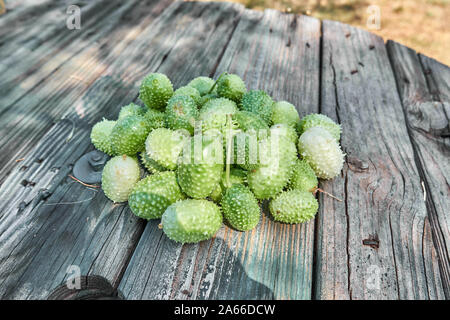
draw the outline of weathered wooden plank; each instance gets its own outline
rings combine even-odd
[[[1,130],[0,183],[15,165],[15,159],[24,158],[42,136],[88,88],[90,84],[98,78],[127,46],[129,42],[136,38],[161,12],[172,0],[154,2],[130,1],[90,28],[86,25],[87,31],[74,43],[55,55],[54,59],[45,62],[41,61],[36,63],[34,71],[24,79],[21,72],[4,87],[6,93],[0,98],[0,102],[4,107],[1,114],[0,124]],[[91,33],[96,30],[95,34],[85,39],[86,33]],[[82,50],[76,48],[86,41],[86,47],[81,46]],[[79,52],[72,56],[72,51]]]
[[[134,217],[126,205],[115,206],[100,192],[93,191],[73,182],[67,176],[71,171],[72,164],[83,154],[91,149],[89,135],[92,124],[108,113],[115,118],[121,105],[136,99],[140,82],[147,73],[162,70],[174,79],[181,77],[185,79],[213,70],[217,62],[217,57],[211,54],[217,50],[221,51],[233,29],[234,21],[241,7],[230,4],[211,4],[175,3],[168,8],[132,42],[127,44],[126,48],[119,57],[114,51],[108,53],[116,58],[100,78],[93,83],[88,92],[73,105],[64,116],[65,120],[56,123],[16,170],[10,175],[0,189],[1,206],[0,211],[0,265],[0,297],[20,299],[45,298],[48,293],[65,279],[67,266],[78,265],[82,274],[96,274],[106,277],[116,288],[145,222]],[[191,62],[181,65],[178,61],[182,55]],[[149,47],[153,49],[151,54],[144,54]],[[67,137],[72,135],[70,142],[66,143]],[[218,31],[222,36],[216,37]]]
[[[316,253],[315,296],[321,299],[426,299],[443,297],[442,278],[435,271],[436,256],[427,226],[427,213],[418,171],[394,77],[383,40],[375,35],[337,22],[323,21],[322,79],[321,92],[321,111],[341,123],[343,128],[341,143],[347,155],[342,175],[321,184],[326,190],[344,199],[343,204],[323,197],[320,202]]]
[[[158,221],[149,221],[128,267],[118,288],[127,299],[306,299],[311,298],[312,255],[314,232],[314,222],[301,225],[289,226],[273,222],[267,213],[264,213],[260,222],[256,229],[245,233],[236,231],[224,226],[212,240],[190,245],[179,245],[168,239],[157,227]],[[318,20],[304,16],[286,15],[270,10],[263,13],[245,10],[215,73],[215,78],[224,71],[235,73],[243,77],[250,89],[260,88],[266,90],[276,99],[286,99],[295,104],[302,115],[318,111],[320,24]]]
[[[426,194],[426,204],[434,241],[441,268],[441,274],[446,295],[450,296],[450,171],[450,131],[449,126],[450,104],[450,68],[424,56],[418,56],[414,50],[405,47],[397,43],[390,41],[387,46],[402,102],[410,136],[415,150],[416,161]]]

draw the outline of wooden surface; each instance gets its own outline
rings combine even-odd
[[[79,1],[82,11],[81,30],[67,30],[66,10],[71,1],[43,1],[12,0],[7,3],[7,12],[0,17],[0,140],[0,297],[4,299],[44,299],[69,276],[68,266],[79,266],[82,275],[102,276],[127,299],[448,299],[450,295],[450,164],[450,68],[394,42],[385,43],[373,34],[339,23],[267,10],[263,12],[251,11],[233,3],[204,3],[160,1]],[[315,221],[292,226],[273,222],[264,205],[262,218],[256,229],[245,234],[223,226],[214,239],[193,245],[179,245],[167,239],[157,227],[158,222],[137,219],[125,205],[113,205],[99,189],[84,187],[68,177],[76,160],[93,149],[89,137],[91,126],[103,117],[115,118],[121,106],[137,99],[140,80],[149,72],[166,72],[177,88],[199,74],[216,77],[223,71],[235,72],[244,79],[250,89],[264,89],[277,100],[288,100],[296,105],[301,116],[313,112],[320,112],[328,115],[343,125],[342,145],[347,155],[343,173],[333,180],[321,183],[322,188],[345,200],[341,203],[319,195],[320,209]]]

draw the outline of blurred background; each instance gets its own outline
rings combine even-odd
[[[421,53],[434,58],[443,63],[450,65],[450,0],[211,0],[215,1],[228,1],[240,3],[250,9],[261,10],[272,8],[282,11],[308,15],[322,19],[336,20],[368,30],[377,34],[386,40],[391,39],[410,47]],[[380,21],[379,28],[374,28],[371,23],[367,24],[371,17],[374,5],[379,7]]]

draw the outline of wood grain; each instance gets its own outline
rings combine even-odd
[[[450,131],[449,126],[450,104],[450,68],[441,64],[436,61],[426,57],[417,55],[415,51],[394,42],[390,41],[387,46],[392,65],[395,72],[396,79],[408,127],[409,134],[414,148],[416,161],[426,194],[426,205],[428,213],[428,218],[436,249],[443,280],[443,284],[447,298],[450,297],[450,212]]]
[[[227,35],[231,34],[240,7],[230,4],[208,4],[176,3],[169,7],[133,41],[128,43],[120,56],[113,51],[109,53],[115,59],[82,97],[63,115],[64,119],[51,128],[25,160],[21,162],[0,188],[1,205],[0,210],[0,266],[0,297],[11,299],[29,299],[44,298],[67,277],[67,266],[79,265],[82,275],[93,274],[105,276],[116,288],[145,224],[143,220],[136,219],[126,205],[115,205],[105,197],[101,191],[94,191],[75,182],[68,177],[74,162],[81,156],[92,149],[89,138],[92,125],[106,114],[116,117],[120,106],[136,99],[140,82],[147,73],[162,70],[175,80],[175,85],[179,86],[180,77],[187,79],[202,73],[212,72],[217,64],[212,53],[226,45],[228,37],[212,37],[217,32]],[[181,56],[189,58],[190,64],[178,62]],[[153,50],[151,55],[143,54],[150,46]],[[70,135],[70,142],[65,142]],[[201,63],[203,68],[197,68]]]
[[[316,290],[315,294],[317,299],[435,299],[444,297],[443,280],[436,267],[436,255],[428,228],[427,210],[421,185],[421,179],[415,162],[413,147],[410,141],[401,102],[396,87],[395,79],[383,40],[372,34],[337,22],[323,21],[321,111],[342,124],[343,128],[341,143],[347,155],[342,175],[321,185],[329,192],[346,200],[341,204],[329,198],[321,198],[317,240]]]
[[[312,261],[314,222],[290,226],[273,222],[267,213],[267,205],[264,210],[258,227],[250,232],[238,232],[225,226],[219,230],[214,239],[191,245],[179,245],[168,239],[157,227],[158,221],[149,221],[119,287],[123,295],[130,299],[309,299],[311,295]],[[245,10],[214,74],[216,78],[224,71],[235,73],[242,77],[250,89],[264,89],[276,99],[290,101],[296,105],[302,115],[318,111],[320,24],[317,19],[283,14],[269,9],[263,13]]]

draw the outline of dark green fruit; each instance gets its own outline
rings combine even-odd
[[[145,120],[142,116],[131,115],[118,120],[111,133],[111,141],[113,150],[115,154],[120,155],[126,154],[132,156],[141,151],[144,150],[145,144],[145,140],[150,130],[149,129]]]
[[[233,121],[235,121],[238,127],[242,129],[243,131],[247,131],[252,129],[256,131],[261,130],[267,130],[270,128],[269,127],[265,121],[263,120],[257,115],[251,112],[247,111],[238,111],[237,113],[233,114]]]
[[[318,186],[318,180],[313,169],[311,167],[305,160],[300,160],[298,159],[293,167],[293,171],[288,184],[288,188],[293,189],[297,189],[303,191],[313,192]]]
[[[174,130],[181,129],[187,130],[191,135],[194,133],[195,122],[198,115],[198,111],[196,102],[192,98],[188,96],[180,96],[175,96],[170,99],[167,105],[165,113],[165,118],[166,126]]]
[[[241,103],[242,110],[251,112],[257,115],[269,125],[271,124],[272,118],[272,114],[273,110],[272,107],[274,103],[271,97],[265,92],[261,90],[252,90],[243,95]]]
[[[224,193],[228,187],[227,184],[226,176],[226,172],[223,172],[221,180],[219,183],[210,195],[209,198],[215,202],[217,203],[221,200]],[[246,184],[247,178],[247,171],[237,168],[231,168],[230,173],[229,181],[231,185],[236,184]]]
[[[141,84],[139,94],[139,98],[145,103],[147,107],[157,109],[163,110],[166,106],[168,100],[172,97],[173,93],[173,86],[170,80],[166,75],[159,73],[152,73],[145,77]]]
[[[271,213],[276,221],[292,224],[297,223],[302,223],[308,221],[314,217],[318,209],[318,202],[315,198],[312,193],[295,189],[283,192],[270,202],[269,207]]]
[[[222,210],[225,218],[233,228],[242,231],[252,230],[258,223],[260,218],[260,210],[257,200],[251,191],[245,186],[241,184],[235,184],[226,190],[226,191],[221,201]]]
[[[166,168],[160,165],[154,160],[149,157],[146,152],[147,151],[143,151],[139,153],[141,161],[141,162],[147,170],[149,172],[153,174],[155,173],[162,172],[167,170]]]
[[[164,113],[154,109],[148,109],[148,111],[143,116],[146,123],[150,131],[154,129],[159,128],[165,127],[165,115]]]
[[[217,86],[217,91],[220,96],[235,101],[237,104],[242,98],[242,97],[247,90],[245,84],[242,79],[238,76],[234,74],[226,74],[218,79]]]
[[[184,243],[194,243],[209,239],[219,230],[222,224],[222,215],[218,206],[212,202],[206,200],[186,199],[188,200],[179,201],[169,206],[164,213],[162,217],[162,225],[164,233],[171,239],[177,242]]]
[[[185,198],[177,182],[175,172],[171,171],[167,171],[148,176],[141,180],[135,185],[128,198],[128,203],[133,213],[140,218],[149,219],[153,219],[160,218],[169,205]]]

